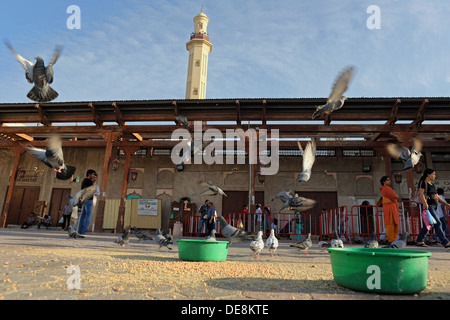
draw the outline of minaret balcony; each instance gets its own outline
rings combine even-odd
[[[209,36],[207,34],[203,33],[191,33],[190,40],[196,39],[200,39],[204,40],[209,41]]]

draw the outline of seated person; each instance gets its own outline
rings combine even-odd
[[[34,224],[36,220],[35,215],[34,211],[33,213],[32,211],[29,216],[30,217],[27,217],[26,221],[22,224],[21,228],[25,229]]]
[[[51,217],[49,215],[45,215],[43,218],[39,216],[38,219],[39,217],[39,222],[37,228],[40,229],[41,224],[44,224],[46,227],[47,230],[48,228],[51,224]]]

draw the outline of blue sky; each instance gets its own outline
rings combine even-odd
[[[55,77],[52,86],[60,95],[55,101],[84,101],[162,99],[184,99],[188,56],[185,45],[194,29],[192,18],[203,8],[210,20],[208,31],[213,48],[209,56],[207,98],[294,98],[327,97],[337,74],[349,65],[354,65],[357,70],[346,96],[354,97],[447,97],[450,85],[449,39],[450,29],[450,2],[446,0],[421,1],[417,0],[316,0],[283,0],[279,1],[253,0],[238,1],[232,0],[127,1],[81,0],[59,1],[9,1],[3,1],[0,13],[0,38],[7,38],[21,55],[31,60],[38,55],[49,61],[57,43],[65,46],[60,59],[54,66]],[[33,102],[25,96],[31,88],[24,76],[24,71],[13,55],[4,45],[0,43],[0,103]],[[66,21],[72,15],[66,12],[69,5],[78,5],[81,11],[81,29],[68,30]],[[366,22],[373,14],[366,11],[371,4],[380,7],[380,29],[369,29]]]

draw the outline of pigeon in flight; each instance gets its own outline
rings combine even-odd
[[[300,207],[305,211],[310,209],[314,207],[316,203],[316,201],[314,200],[301,197],[296,194],[292,195],[293,191],[282,191],[273,198],[272,197],[272,201],[278,198],[283,202],[283,206],[282,207],[279,211],[280,212],[287,208],[291,207],[294,208],[300,208]]]
[[[72,238],[74,239],[81,238],[85,238],[85,236],[80,234],[76,231],[74,230],[72,226],[70,226],[67,228],[68,234],[68,239]]]
[[[222,195],[226,197],[228,197],[221,188],[218,187],[211,183],[213,182],[210,181],[205,181],[207,182],[202,182],[201,185],[204,186],[208,187],[209,189],[201,193],[203,195]]]
[[[167,237],[159,230],[161,229],[157,229],[156,235],[154,239],[155,241],[159,246],[158,250],[161,250],[162,247],[165,246],[170,250],[172,250],[172,248],[168,245],[171,244],[170,238],[169,240]]]
[[[136,237],[138,238],[141,243],[142,241],[143,240],[153,240],[153,238],[141,231],[135,226],[132,227],[132,228]]]
[[[289,245],[291,246],[289,247],[295,247],[299,249],[300,250],[305,252],[305,255],[309,255],[307,254],[307,250],[311,247],[312,247],[311,235],[312,234],[308,233],[307,238],[301,240],[297,243]]]
[[[304,152],[301,146],[300,142],[298,142],[299,147],[302,152],[303,164],[302,171],[299,175],[298,178],[298,182],[306,182],[310,179],[312,170],[312,167],[315,161],[316,151],[316,139],[312,139],[312,140],[308,142],[306,146]]]
[[[53,66],[56,62],[61,54],[62,48],[61,46],[56,46],[53,58],[49,64],[46,67],[42,58],[38,56],[35,63],[25,58],[18,54],[9,42],[5,40],[5,45],[13,52],[19,62],[25,70],[25,74],[26,78],[29,83],[34,83],[34,85],[27,95],[28,98],[37,102],[48,102],[53,100],[58,97],[58,93],[48,85],[53,82]]]
[[[118,244],[120,246],[124,247],[128,244],[129,240],[130,230],[129,228],[128,230],[126,230],[124,234],[120,235],[114,242]]]
[[[39,160],[55,171],[57,179],[63,180],[67,180],[72,177],[76,169],[74,166],[66,165],[64,159],[61,145],[61,141],[60,137],[56,136],[52,136],[48,141],[48,145],[45,149],[41,148],[34,147],[30,145],[25,147],[27,151]]]
[[[366,242],[364,248],[378,248],[379,244],[377,240],[377,237],[375,232],[372,232],[372,235],[370,240]]]
[[[404,164],[403,171],[409,170],[415,166],[419,161],[422,155],[421,153],[423,142],[418,139],[414,139],[412,147],[410,151],[408,148],[395,144],[391,144],[393,143],[387,145],[387,150],[390,155],[394,158],[401,160]]]
[[[318,118],[323,114],[330,115],[334,111],[339,109],[343,106],[345,101],[348,97],[342,96],[347,89],[350,81],[352,77],[354,69],[353,67],[349,67],[341,73],[338,77],[329,96],[326,104],[318,106],[312,116],[312,120]]]
[[[251,241],[250,245],[250,249],[254,252],[254,258],[257,259],[260,257],[259,255],[262,250],[263,250],[264,246],[264,242],[262,238],[263,231],[258,231],[257,236],[255,240]]]
[[[221,227],[222,227],[221,232],[230,242],[231,245],[232,241],[239,241],[254,240],[254,235],[249,234],[243,230],[232,226],[228,224],[226,220],[222,216],[218,216],[217,220],[221,223]]]
[[[191,130],[191,128],[189,124],[186,116],[182,115],[178,115],[174,117],[176,118],[175,119],[177,123],[186,127],[190,130]]]
[[[406,242],[408,234],[407,232],[406,232],[402,234],[401,238],[394,241],[388,245],[383,247],[384,248],[390,248],[401,249],[405,248],[407,243]]]
[[[74,206],[78,206],[78,208],[81,208],[83,204],[86,200],[92,199],[93,195],[96,193],[97,189],[97,185],[94,185],[87,187],[76,192],[72,198],[72,196],[68,194],[67,196],[68,202],[68,204],[71,210]]]
[[[344,248],[344,244],[342,240],[338,235],[337,231],[335,229],[333,239],[331,241],[331,247],[334,248]]]
[[[268,247],[270,254],[270,256],[274,256],[274,254],[278,247],[278,240],[275,236],[275,234],[274,229],[271,229],[271,232],[269,236],[266,241],[266,246]]]

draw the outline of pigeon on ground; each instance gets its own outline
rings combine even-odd
[[[366,242],[364,248],[378,248],[379,244],[377,240],[376,232],[372,232],[372,235],[370,240]]]
[[[53,66],[59,58],[62,48],[61,46],[57,46],[52,61],[45,67],[43,59],[40,57],[36,57],[36,64],[18,54],[9,42],[5,41],[5,45],[13,52],[16,58],[25,70],[25,74],[26,78],[29,83],[34,83],[34,85],[27,95],[28,98],[37,102],[48,102],[53,100],[58,97],[58,93],[48,85],[53,82]]]
[[[264,246],[264,242],[262,238],[263,231],[258,231],[257,236],[255,240],[251,241],[250,246],[251,249],[254,253],[254,258],[257,259],[260,257],[259,255],[262,250],[263,250]]]
[[[412,147],[410,151],[408,148],[395,144],[391,144],[393,143],[387,145],[387,150],[390,155],[394,158],[401,160],[404,164],[403,171],[409,170],[415,166],[419,161],[422,155],[421,152],[423,144],[421,140],[414,138]]]
[[[328,117],[333,111],[340,109],[343,106],[345,101],[348,97],[342,96],[347,89],[350,81],[352,77],[354,71],[353,67],[349,67],[341,73],[335,82],[332,91],[329,96],[326,104],[318,106],[312,116],[312,120],[318,118],[325,113]]]
[[[275,232],[274,229],[271,229],[271,232],[269,236],[266,240],[266,246],[268,247],[270,254],[270,256],[274,256],[274,254],[278,247],[278,240],[275,236]]]
[[[205,181],[207,182],[202,182],[201,185],[204,186],[208,187],[209,189],[201,193],[203,195],[222,195],[226,197],[228,197],[221,188],[218,187],[211,183],[213,182],[210,181]]]
[[[208,234],[210,235],[206,237],[206,241],[217,241],[216,236],[216,229],[212,229],[210,234]]]
[[[68,239],[72,238],[74,239],[81,238],[85,238],[85,236],[80,234],[76,231],[74,230],[72,226],[70,226],[67,228],[68,234]]]
[[[80,190],[75,193],[73,197],[72,196],[68,194],[67,196],[68,202],[68,204],[71,210],[74,206],[78,206],[78,208],[81,208],[83,204],[86,200],[92,199],[93,195],[96,193],[97,189],[97,185],[93,185],[86,188]]]
[[[331,241],[331,247],[334,248],[344,248],[344,244],[342,240],[343,239],[340,239],[336,230],[335,229],[333,239]]]
[[[305,251],[305,255],[308,255],[308,249],[312,247],[311,234],[312,233],[308,233],[308,236],[304,239],[303,239],[296,243],[292,244],[291,243],[291,247],[298,248],[298,250]]]
[[[52,136],[48,141],[48,145],[45,149],[41,148],[37,148],[30,145],[25,147],[27,151],[39,160],[55,171],[57,179],[63,180],[67,180],[72,177],[76,169],[75,167],[65,164],[65,163],[61,146],[61,141],[60,137],[56,136]]]
[[[401,249],[405,248],[407,244],[406,240],[407,240],[408,233],[406,232],[402,234],[401,238],[394,241],[388,245],[383,247],[384,248],[390,248]]]
[[[228,224],[226,220],[222,216],[218,216],[217,220],[221,223],[221,233],[229,240],[230,244],[234,241],[236,242],[239,241],[254,240],[254,235],[249,234],[245,231],[241,229],[239,229]]]
[[[114,242],[118,244],[120,246],[124,247],[128,244],[129,240],[130,230],[129,228],[128,230],[126,230],[124,234],[120,235]]]
[[[162,233],[162,235],[167,239],[169,240],[169,244],[173,244],[173,237],[172,233],[171,228],[169,228],[167,233],[166,234],[163,230]]]
[[[165,246],[170,250],[172,250],[172,248],[168,245],[172,243],[171,242],[170,239],[166,238],[166,236],[161,233],[160,229],[157,229],[156,235],[154,239],[155,241],[159,246],[158,250],[161,250],[162,247]]]
[[[318,244],[319,248],[321,249],[320,252],[324,252],[326,248],[332,247],[331,246],[331,244],[325,241],[320,241]]]
[[[133,226],[132,228],[136,237],[138,238],[141,243],[142,241],[143,240],[153,240],[153,238],[143,232],[139,230],[138,230],[136,226]]]
[[[305,211],[310,209],[314,207],[316,203],[316,201],[314,200],[301,197],[296,194],[293,196],[291,195],[291,191],[282,191],[273,198],[272,197],[272,201],[277,198],[281,198],[280,199],[283,203],[283,205],[279,211],[280,212],[287,208],[291,207],[294,208],[301,208]]]
[[[298,143],[299,147],[302,152],[303,163],[302,170],[298,177],[298,182],[306,182],[310,179],[312,170],[312,167],[315,161],[316,151],[316,139],[313,139],[309,142],[308,142],[306,146],[304,152],[299,142]]]
[[[186,116],[182,115],[179,115],[175,116],[175,119],[177,123],[186,127],[190,130],[191,128],[189,124]]]

